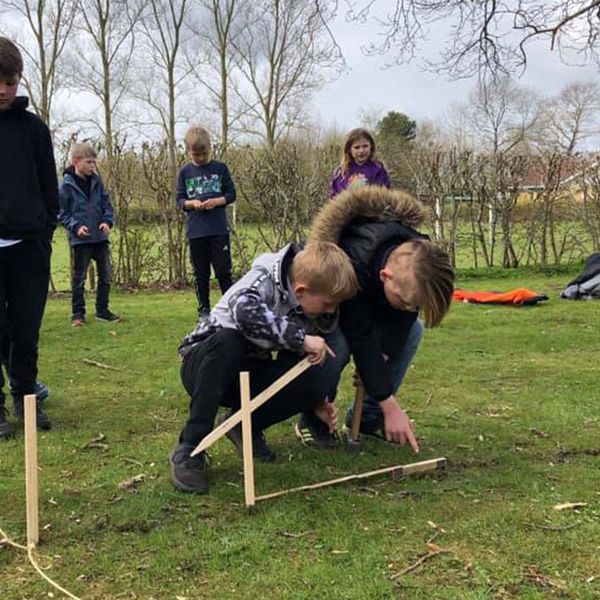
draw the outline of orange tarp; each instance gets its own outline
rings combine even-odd
[[[548,300],[547,296],[537,293],[526,288],[520,288],[505,292],[469,291],[458,289],[454,290],[453,297],[455,301],[477,303],[506,304],[522,305],[525,304],[533,304],[543,300]]]

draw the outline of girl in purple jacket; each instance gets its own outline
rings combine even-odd
[[[354,190],[369,185],[391,188],[389,176],[382,162],[376,159],[376,146],[374,138],[368,130],[361,128],[356,128],[349,132],[343,148],[340,164],[334,170],[331,177],[329,192],[329,198],[333,198],[345,189]]]

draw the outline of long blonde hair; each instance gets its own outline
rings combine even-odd
[[[367,129],[361,128],[356,128],[351,130],[348,134],[341,153],[340,163],[337,170],[342,177],[346,175],[352,162],[353,162],[350,151],[352,145],[362,138],[366,139],[370,143],[371,149],[369,160],[373,161],[377,161],[376,154],[376,143],[374,137]]]

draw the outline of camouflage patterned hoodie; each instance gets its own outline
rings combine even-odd
[[[289,244],[276,253],[267,253],[260,256],[254,261],[249,272],[231,287],[212,310],[209,317],[200,321],[194,330],[184,338],[179,347],[179,353],[184,357],[195,344],[208,337],[218,329],[224,328],[237,329],[252,343],[262,350],[285,350],[302,353],[305,334],[308,322],[292,289],[288,274],[294,257],[300,249],[293,244]]]

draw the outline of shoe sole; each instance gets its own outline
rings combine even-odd
[[[170,468],[171,480],[174,486],[179,490],[187,493],[191,493],[201,495],[207,494],[209,490],[208,486],[202,489],[194,488],[185,484],[178,479],[175,473],[175,467],[172,459],[174,451],[169,454],[169,462]]]
[[[382,442],[396,446],[398,446],[398,443],[388,441],[384,436],[376,433],[367,433],[359,431],[359,439],[364,438],[377,441]],[[347,441],[351,439],[351,428],[344,424],[342,429],[342,433],[344,437]]]
[[[107,319],[100,317],[97,316],[96,315],[95,320],[108,323],[116,323],[120,322],[121,319],[120,318],[114,319]]]
[[[339,442],[334,445],[328,446],[317,442],[315,438],[311,436],[311,440],[307,441],[306,436],[303,435],[302,431],[297,422],[294,426],[294,431],[296,436],[300,441],[303,446],[312,450],[323,450],[328,451],[337,449],[339,445]]]

